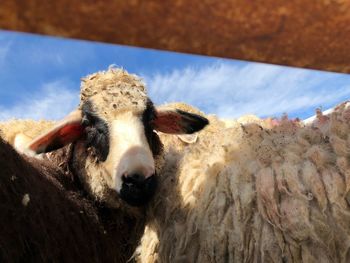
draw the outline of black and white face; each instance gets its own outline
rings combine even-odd
[[[104,179],[108,184],[109,188],[113,189],[118,195],[122,199],[131,205],[138,206],[142,205],[148,202],[153,195],[156,189],[156,177],[155,160],[162,150],[162,145],[157,134],[153,131],[152,121],[155,115],[155,109],[151,101],[148,101],[145,109],[140,111],[138,108],[115,112],[106,120],[99,116],[96,110],[97,106],[93,104],[92,100],[85,102],[82,108],[82,124],[84,128],[86,136],[86,147],[92,149],[90,153],[99,161],[95,163],[95,170],[104,171]],[[96,171],[91,171],[91,173],[96,173]]]

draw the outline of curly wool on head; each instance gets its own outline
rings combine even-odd
[[[99,92],[106,91],[110,92],[111,95],[119,89],[129,89],[130,87],[141,92],[145,95],[147,91],[145,86],[141,79],[137,76],[129,73],[123,69],[111,67],[106,71],[100,71],[89,75],[81,79],[81,101],[83,101],[94,95],[98,94]]]
[[[141,79],[135,75],[127,73],[125,70],[117,68],[111,67],[106,71],[102,71],[89,75],[81,80],[80,107],[86,101],[94,97],[98,97],[96,102],[99,106],[99,108],[103,108],[102,114],[107,117],[109,112],[119,111],[137,107],[141,110],[145,109],[147,101],[147,91],[145,86]]]

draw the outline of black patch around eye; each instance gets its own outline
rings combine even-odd
[[[151,124],[152,120],[154,120],[155,116],[156,116],[155,109],[153,105],[153,102],[149,99],[148,99],[145,111],[143,113],[142,117],[142,121],[144,126],[145,134],[153,155],[155,157],[161,154],[163,150],[163,146],[158,135],[154,132],[153,127]]]
[[[93,148],[94,152],[100,161],[106,161],[109,151],[109,133],[108,124],[102,119],[94,112],[92,102],[90,101],[85,101],[82,107],[83,116],[82,120],[82,124],[85,128],[86,138],[86,145]]]

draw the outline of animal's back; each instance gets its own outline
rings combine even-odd
[[[47,161],[21,156],[0,138],[0,206],[1,210],[0,219],[2,226],[0,230],[0,262],[126,262],[131,256],[136,245],[143,228],[143,217],[130,215],[121,210],[104,208],[103,204],[99,204],[89,198],[76,180],[70,174]]]
[[[26,145],[33,139],[45,131],[53,127],[55,123],[54,121],[42,120],[39,121],[27,119],[14,119],[4,122],[0,122],[0,136],[3,140],[7,142],[16,149],[22,152]]]

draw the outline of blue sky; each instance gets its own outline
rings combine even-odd
[[[157,104],[178,101],[183,101],[196,106],[206,113],[212,113],[224,118],[234,118],[247,114],[254,114],[261,117],[272,116],[280,117],[285,112],[291,117],[306,118],[313,115],[315,107],[326,109],[350,98],[350,75],[333,73],[225,59],[160,51],[85,41],[72,40],[4,31],[0,31],[0,121],[12,118],[60,119],[78,105],[80,78],[94,72],[107,69],[109,65],[114,64],[142,77],[147,85],[150,97]]]

